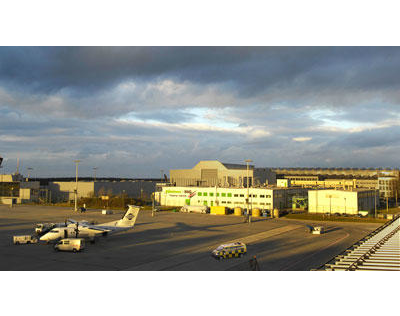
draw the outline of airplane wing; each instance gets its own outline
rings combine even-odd
[[[80,224],[78,225],[82,226],[93,225],[91,224],[87,221],[85,220],[81,221],[77,221],[72,219],[68,219],[65,221],[69,224],[67,225],[73,225]]]

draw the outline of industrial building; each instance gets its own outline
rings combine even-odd
[[[388,200],[393,204],[397,204],[400,188],[400,169],[348,168],[274,168],[273,171],[276,172],[278,178],[285,178],[290,180],[292,185],[311,188],[328,188],[345,189],[349,190],[358,188],[363,189],[379,190],[379,198],[382,200]]]
[[[240,207],[248,209],[246,200],[247,194],[247,188],[237,188],[205,187],[161,186],[159,191],[155,193],[155,199],[158,204],[164,206],[204,205],[209,206],[224,206],[230,208]],[[306,195],[307,193],[306,189],[300,188],[270,187],[258,188],[251,187],[249,190],[249,208],[258,208],[264,210],[271,210],[275,208],[283,209],[292,207],[292,200],[293,196]]]
[[[71,181],[54,181],[48,182],[47,188],[49,189],[51,196],[51,200],[53,203],[62,202],[70,202],[75,200],[75,189],[77,186],[77,199],[81,198],[106,195],[119,195],[123,194],[128,197],[137,198],[150,198],[155,189],[156,184],[154,181],[132,180],[127,181],[78,181],[78,183]]]
[[[184,169],[170,170],[170,181],[172,185],[181,187],[185,186],[208,187],[212,187],[216,186],[221,187],[234,187],[238,188],[247,186],[247,180],[249,177],[249,186],[259,186],[267,184],[276,184],[276,175],[271,169],[265,168],[256,168],[252,165],[248,165],[225,163],[220,162],[217,160],[211,160],[209,161],[201,161],[191,169]]]
[[[35,202],[39,201],[40,191],[40,183],[37,181],[32,181],[28,182],[19,174],[9,174],[3,175],[3,173],[0,177],[0,203],[9,205],[30,202]]]
[[[400,177],[400,169],[387,169],[365,168],[271,168],[279,177],[290,176],[320,176],[326,178],[354,178],[359,179],[372,178],[376,179],[379,177],[384,177],[386,176],[398,178]]]
[[[72,202],[75,198],[75,189],[77,186],[77,195],[78,199],[84,197],[89,197],[105,195],[119,195],[123,194],[127,197],[136,198],[150,198],[156,187],[156,181],[147,180],[97,181],[78,181],[78,184],[74,181],[47,181],[42,179],[39,181],[33,181],[25,178],[20,174],[9,174],[7,175],[0,175],[0,204],[6,204],[10,205],[14,204],[43,202],[50,203]]]
[[[335,213],[357,215],[362,211],[368,211],[369,214],[373,213],[375,209],[375,205],[378,206],[379,200],[378,192],[375,190],[362,189],[346,190],[337,190],[327,189],[323,190],[308,190],[308,213],[326,213],[333,214]]]

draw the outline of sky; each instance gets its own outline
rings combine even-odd
[[[75,159],[80,159],[79,176],[93,176],[93,168],[97,167],[97,176],[114,177],[159,177],[162,169],[166,174],[171,169],[191,168],[201,160],[218,160],[231,163],[244,163],[244,159],[252,159],[256,167],[397,167],[400,150],[400,47],[167,47],[0,47],[0,156],[4,157],[2,173],[14,172],[19,157],[21,173],[27,174],[27,168],[33,168],[30,176],[41,177],[75,176]]]

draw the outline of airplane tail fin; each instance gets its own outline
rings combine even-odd
[[[135,223],[139,212],[141,208],[142,207],[132,205],[128,205],[129,209],[128,210],[120,221],[120,222],[119,226],[132,227],[133,227]]]

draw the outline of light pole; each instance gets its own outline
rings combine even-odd
[[[152,217],[154,217],[155,213],[155,192],[153,192],[151,196],[152,198]]]
[[[346,214],[346,197],[344,198],[345,204],[345,216]]]
[[[332,195],[327,195],[328,198],[329,196],[330,202],[329,214],[331,217],[331,201]]]
[[[28,174],[27,181],[29,181],[30,176],[31,172],[33,169],[34,168],[28,167],[27,170],[28,170]]]
[[[163,174],[164,170],[162,169],[161,168],[160,173],[161,173],[160,182],[163,182]]]
[[[249,163],[253,161],[250,159],[246,159],[245,161],[247,165],[247,196],[246,200],[247,208],[247,216],[249,224],[251,223],[251,217],[249,207]]]
[[[376,202],[376,188],[374,191],[374,203],[375,215],[375,219],[377,217],[377,213]]]
[[[94,173],[94,182],[96,182],[96,170],[99,168],[97,167],[93,167]]]
[[[387,215],[388,213],[388,208],[389,210],[388,205],[388,194],[386,197],[386,203]]]
[[[77,209],[77,198],[78,182],[78,165],[80,161],[81,160],[74,160],[74,161],[76,165],[76,178],[75,195],[75,205],[74,210],[76,213]]]

